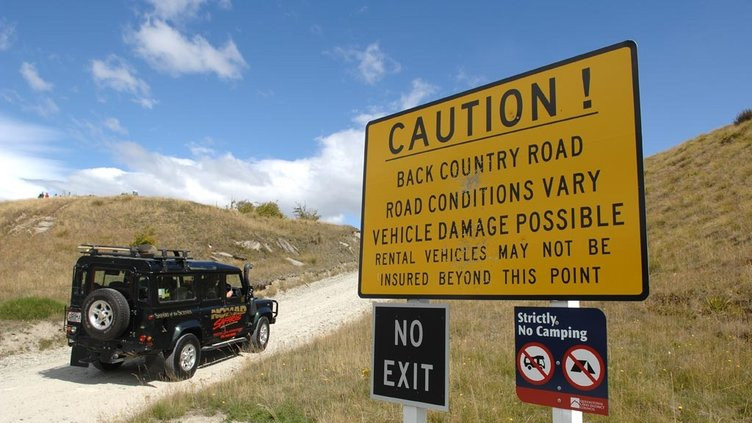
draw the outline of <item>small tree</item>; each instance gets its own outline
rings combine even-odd
[[[235,203],[235,207],[240,213],[244,214],[248,214],[253,213],[255,207],[250,201],[244,200],[242,200]]]
[[[278,203],[270,201],[263,203],[256,207],[256,213],[260,216],[268,217],[283,218],[284,216],[280,209]]]
[[[314,209],[310,209],[304,204],[296,203],[296,207],[292,210],[297,219],[314,221],[318,221],[320,218],[318,211]]]
[[[752,109],[746,109],[744,110],[738,114],[734,122],[735,125],[738,125],[746,121],[751,120],[752,120]]]
[[[157,243],[156,234],[154,228],[150,227],[145,227],[141,232],[137,233],[134,239],[130,244],[131,247],[142,245],[150,245],[155,246]]]

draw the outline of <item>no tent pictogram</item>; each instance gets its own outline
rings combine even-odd
[[[605,374],[605,366],[603,360],[598,352],[592,347],[585,345],[575,345],[568,350],[564,355],[564,359],[562,363],[562,367],[565,378],[574,388],[585,391],[591,390],[596,388],[603,382]]]
[[[548,382],[552,378],[554,369],[553,362],[553,356],[549,349],[542,344],[536,342],[532,342],[524,345],[518,352],[517,357],[517,367],[520,374],[526,381],[534,385],[542,385]]]

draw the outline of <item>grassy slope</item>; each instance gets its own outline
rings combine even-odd
[[[149,227],[154,228],[159,247],[188,249],[195,258],[208,259],[211,253],[220,251],[245,257],[255,266],[251,277],[256,281],[267,282],[282,278],[287,279],[337,268],[355,268],[358,244],[351,227],[304,221],[256,217],[195,203],[171,199],[120,196],[107,198],[96,197],[52,198],[0,203],[0,301],[29,296],[47,297],[66,302],[70,288],[71,269],[79,255],[76,248],[80,243],[94,243],[108,245],[128,245],[138,233]],[[268,244],[274,252],[248,250],[238,247],[233,241],[253,240]],[[36,234],[33,228],[46,217],[54,218],[54,224],[48,231]],[[299,256],[284,252],[277,243],[280,238],[287,240],[299,250]],[[303,262],[305,266],[295,266],[286,260],[287,257]],[[229,263],[241,266],[242,262],[229,259]]]
[[[645,165],[650,254],[651,294],[647,301],[635,303],[586,302],[582,305],[603,308],[608,318],[609,344],[609,383],[611,414],[607,421],[627,422],[743,422],[752,420],[752,372],[748,363],[752,362],[752,227],[752,121],[737,127],[731,126],[700,136],[673,149],[647,159]],[[179,395],[162,402],[136,420],[173,417],[189,410],[222,411],[241,421],[305,421],[305,416],[317,421],[338,422],[402,421],[398,406],[368,399],[368,371],[370,364],[370,315],[332,335],[290,353],[257,364],[245,374],[254,374],[255,378],[238,377],[194,395]],[[513,302],[455,301],[451,303],[451,392],[449,413],[428,413],[431,422],[550,421],[550,409],[521,403],[514,394]],[[604,417],[588,415],[586,421],[606,421]]]

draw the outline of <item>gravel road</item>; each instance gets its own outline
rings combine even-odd
[[[139,362],[127,363],[116,371],[105,374],[93,368],[72,367],[68,365],[70,349],[66,348],[8,356],[0,360],[0,422],[97,422],[123,419],[139,411],[156,400],[173,392],[197,389],[210,385],[241,371],[246,364],[306,343],[369,311],[371,302],[357,296],[357,273],[346,273],[296,288],[273,297],[279,301],[279,315],[276,324],[272,325],[268,348],[260,354],[213,353],[190,380],[179,382],[165,382],[149,377],[146,372],[139,372]]]

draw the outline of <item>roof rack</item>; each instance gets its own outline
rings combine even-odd
[[[143,248],[142,246],[129,247],[101,245],[87,244],[78,245],[78,249],[82,254],[110,256],[133,257],[153,258],[162,260],[173,259],[183,260],[192,259],[189,255],[190,250],[170,249]]]

